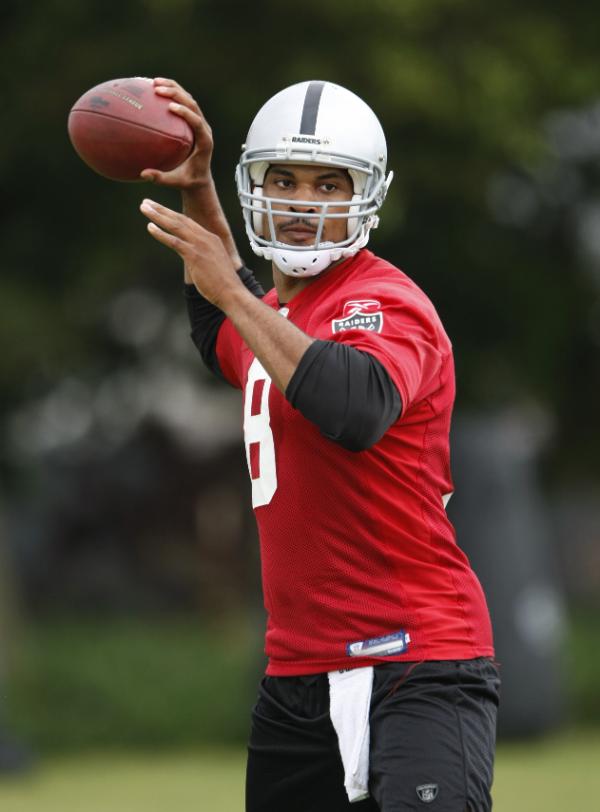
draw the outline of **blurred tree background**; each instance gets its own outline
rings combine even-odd
[[[195,96],[214,130],[216,181],[243,255],[268,285],[269,268],[252,260],[243,231],[232,174],[251,118],[269,96],[292,82],[321,77],[349,87],[369,102],[384,124],[395,178],[371,247],[410,274],[433,300],[455,345],[459,413],[491,415],[518,410],[540,450],[535,463],[544,485],[551,537],[572,613],[597,611],[600,564],[598,556],[600,421],[600,64],[597,53],[598,9],[588,3],[451,0],[308,0],[297,6],[267,0],[251,4],[214,0],[8,1],[2,5],[2,73],[7,115],[0,131],[2,268],[0,275],[0,424],[4,540],[24,616],[38,623],[23,664],[12,691],[25,728],[45,746],[82,745],[74,726],[40,728],[43,706],[74,707],[66,661],[89,649],[88,631],[72,628],[73,616],[154,619],[167,613],[199,618],[198,625],[223,618],[236,635],[259,611],[257,552],[241,448],[238,395],[208,378],[188,339],[177,260],[148,237],[138,205],[144,195],[178,206],[177,194],[136,184],[116,184],[96,176],[77,158],[66,136],[69,108],[86,89],[110,78],[134,75],[174,77]],[[119,634],[94,665],[98,741],[109,740],[106,706],[111,662],[132,653]],[[142,642],[121,687],[146,671],[164,686],[170,674],[148,666],[149,646]],[[586,712],[600,713],[585,665],[581,682]],[[132,742],[152,735],[134,711]],[[184,672],[165,631],[156,638]],[[199,636],[193,661],[201,672],[205,644]],[[61,623],[44,633],[39,624],[59,615]],[[195,638],[175,625],[187,651]],[[578,644],[582,653],[596,626]],[[250,642],[259,651],[260,632]]]

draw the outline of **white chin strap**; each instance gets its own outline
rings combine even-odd
[[[300,252],[281,248],[272,248],[271,253],[271,260],[281,272],[289,276],[306,277],[317,275],[327,268],[335,259],[340,258],[341,250],[330,250],[324,249]]]
[[[367,240],[363,238],[349,246],[341,248],[332,243],[321,243],[324,247],[320,249],[300,251],[283,247],[267,247],[259,246],[255,241],[251,240],[251,246],[255,254],[273,262],[278,269],[286,275],[293,277],[308,277],[317,275],[326,269],[334,262],[341,259],[353,256],[363,247]]]

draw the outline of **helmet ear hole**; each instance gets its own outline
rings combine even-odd
[[[263,224],[263,214],[259,211],[253,211],[252,214],[253,228],[257,235],[262,236]],[[262,186],[256,185],[253,190],[253,195],[257,198],[263,198],[263,191]],[[264,207],[263,203],[259,200],[254,200],[253,204],[255,208],[263,209]]]

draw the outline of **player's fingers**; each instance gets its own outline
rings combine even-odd
[[[165,86],[159,85],[154,88],[156,94],[173,99],[194,109],[199,109],[197,104],[191,95],[185,91],[180,87]]]
[[[146,198],[142,202],[141,207],[144,211],[148,211],[150,213],[154,213],[158,216],[165,217],[170,214],[173,218],[185,216],[180,214],[180,213],[165,206],[152,199]],[[155,171],[154,169],[149,171]]]
[[[159,84],[155,84],[154,87],[155,93],[167,98],[170,98],[177,102],[186,106],[198,113],[201,111],[197,103],[190,93],[176,83],[172,83],[167,85]]]
[[[141,204],[140,209],[145,216],[161,228],[181,236],[187,224],[189,226],[189,220],[184,216],[153,201],[146,199]]]
[[[196,113],[186,106],[173,102],[169,103],[169,109],[176,114],[179,115],[190,124],[195,133],[198,133],[203,136],[211,136],[212,132],[211,128],[201,114]]]
[[[186,255],[187,243],[176,236],[160,228],[153,222],[149,222],[147,225],[147,230],[155,239],[178,253],[184,259]]]
[[[208,232],[185,215],[163,206],[155,201],[149,199],[145,199],[140,206],[141,211],[149,219],[161,228],[169,232],[189,241],[195,239],[196,241]]]
[[[176,86],[178,83],[171,79],[166,77],[154,77],[152,81],[155,86],[160,85]]]
[[[149,182],[161,183],[161,179],[164,174],[158,170],[148,169],[144,169],[140,174],[140,178]]]

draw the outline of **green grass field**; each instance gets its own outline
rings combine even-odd
[[[25,779],[6,779],[0,783],[0,812],[161,812],[205,812],[243,812],[244,754],[238,750],[225,750],[220,752],[195,752],[143,755],[130,753],[56,757],[41,765],[36,774]],[[600,794],[600,730],[565,734],[529,744],[501,745],[498,753],[495,788],[495,810],[502,812],[562,812],[566,809],[583,810],[596,808]]]

